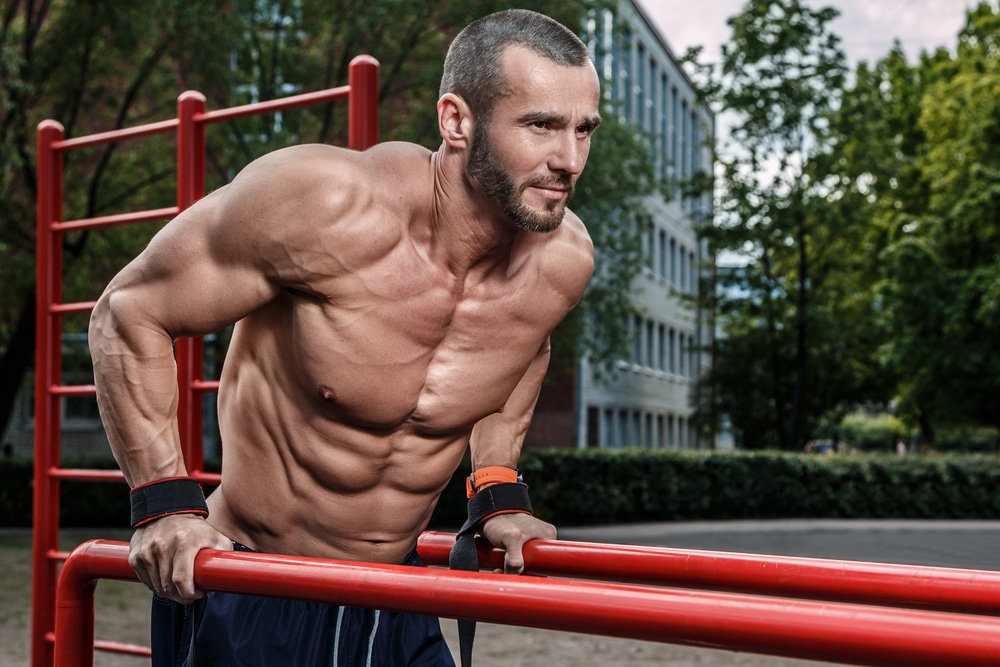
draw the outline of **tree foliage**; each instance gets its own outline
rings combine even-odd
[[[735,263],[718,267],[716,290],[705,290],[725,333],[717,343],[716,362],[699,389],[699,420],[703,422],[721,412],[727,414],[745,447],[799,448],[832,388],[821,350],[834,342],[824,339],[825,314],[816,307],[827,267],[823,257],[829,246],[818,242],[837,221],[826,220],[822,210],[822,184],[811,171],[813,157],[818,153],[826,115],[833,106],[845,72],[844,57],[827,25],[838,13],[829,8],[814,10],[799,0],[749,0],[740,14],[729,19],[733,39],[723,49],[721,67],[710,87],[721,111],[734,115],[730,149],[718,151],[723,194],[717,209],[716,224],[702,230],[715,252],[740,258]]]
[[[737,158],[723,161],[726,175],[717,224],[707,233],[715,248],[742,255],[740,267],[719,269],[716,312],[725,325],[718,363],[699,393],[701,415],[709,415],[713,395],[746,446],[800,446],[805,438],[833,436],[815,430],[859,406],[892,408],[910,427],[919,426],[925,442],[933,442],[936,429],[966,425],[996,425],[1000,415],[995,398],[1000,388],[998,305],[1000,270],[998,130],[1000,16],[987,2],[970,11],[954,52],[938,48],[910,64],[898,43],[876,63],[861,62],[846,80],[818,60],[795,55],[793,62],[813,62],[812,72],[793,72],[770,63],[777,48],[816,32],[828,10],[802,11],[799,27],[779,10],[795,7],[796,2],[751,1],[732,22],[735,42],[724,63],[725,75],[712,81],[722,105],[744,119],[737,129]],[[804,370],[799,436],[786,440],[779,431],[795,404],[790,399]],[[817,106],[800,88],[810,76],[822,96]],[[788,120],[807,130],[800,145]],[[749,67],[755,63],[754,56],[766,55],[765,66]],[[818,44],[836,43],[828,34]]]

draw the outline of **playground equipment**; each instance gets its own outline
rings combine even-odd
[[[709,591],[418,568],[238,552],[202,551],[195,562],[195,581],[201,588],[369,607],[374,601],[381,608],[547,629],[569,631],[883,667],[974,667],[996,665],[1000,650],[1000,620],[996,617]],[[90,667],[93,663],[93,593],[98,578],[136,579],[126,562],[128,546],[123,543],[93,541],[80,546],[67,561],[60,580],[55,638],[57,667]],[[525,546],[526,574],[535,574],[534,566],[544,571],[580,571],[583,557],[591,553],[604,561],[595,569],[602,574],[630,572],[631,565],[656,580],[657,563],[699,555],[695,552],[633,547],[631,556],[612,550],[601,557],[604,546],[536,541]],[[433,565],[442,564],[443,547],[454,535],[431,535],[423,536],[417,550]],[[982,578],[985,597],[996,598],[1000,588],[999,573],[965,571],[967,576]],[[934,568],[909,568],[924,571],[913,578],[924,588],[935,578]],[[480,546],[481,563],[498,564],[503,557]],[[769,568],[770,557],[757,557],[758,568]],[[954,573],[941,572],[944,589]],[[863,564],[858,564],[853,580],[862,579]]]
[[[185,92],[178,99],[178,117],[170,120],[64,140],[62,125],[50,119],[38,125],[37,195],[37,297],[35,391],[35,467],[33,496],[32,667],[51,666],[57,567],[68,556],[58,548],[60,480],[121,481],[124,477],[117,471],[62,469],[60,465],[61,438],[59,401],[65,396],[90,396],[96,392],[92,385],[63,386],[61,367],[62,316],[91,311],[95,302],[62,303],[62,235],[72,231],[131,223],[164,220],[175,216],[205,194],[205,127],[212,123],[339,100],[348,100],[348,147],[362,151],[378,142],[378,61],[362,54],[351,61],[347,86],[259,103],[206,112],[204,96],[194,91]],[[63,156],[66,151],[169,132],[177,133],[177,203],[174,207],[69,221],[63,221]],[[176,352],[180,390],[178,421],[185,462],[191,475],[203,483],[218,483],[218,475],[204,472],[201,396],[206,392],[216,390],[219,383],[202,379],[203,351],[201,338],[186,338],[177,341]],[[106,641],[98,646],[111,650],[132,650]]]
[[[979,571],[575,543],[534,541],[525,546],[526,573],[547,577],[519,577],[257,554],[204,551],[196,561],[196,582],[205,589],[259,594],[361,606],[376,598],[380,607],[459,618],[865,665],[991,665],[1000,661],[1000,573]],[[36,414],[32,666],[92,666],[94,648],[148,656],[148,649],[105,641],[94,642],[93,593],[100,578],[135,580],[124,543],[97,540],[83,544],[70,554],[58,551],[59,484],[61,480],[122,481],[119,472],[63,469],[59,466],[60,439],[59,402],[62,396],[92,395],[95,387],[62,385],[60,345],[62,315],[89,312],[94,303],[62,303],[61,234],[80,229],[163,219],[174,216],[204,194],[204,128],[208,123],[346,98],[349,106],[349,147],[361,150],[377,142],[377,62],[363,55],[352,62],[348,87],[206,113],[202,96],[191,92],[180,95],[177,119],[67,140],[57,122],[43,121],[38,135],[38,331],[36,363]],[[62,154],[68,150],[166,132],[177,132],[178,187],[176,207],[73,221],[62,221]],[[201,396],[218,385],[202,377],[202,347],[199,339],[183,339],[177,345],[180,392],[179,425],[187,468],[200,482],[218,483],[218,476],[203,471]],[[418,544],[419,555],[431,566],[445,566],[454,535],[425,532]],[[501,554],[480,544],[480,563],[488,569],[499,565]]]

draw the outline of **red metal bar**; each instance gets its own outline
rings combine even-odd
[[[93,385],[83,385],[61,386],[57,385],[50,388],[51,394],[58,396],[91,396],[96,394],[96,387]]]
[[[351,60],[349,71],[349,86],[351,91],[348,114],[349,148],[356,150],[364,150],[378,143],[378,80],[379,62],[369,55],[360,55]]]
[[[296,557],[205,550],[196,559],[195,576],[199,586],[207,590],[238,592],[365,607],[377,606],[402,611],[562,631],[567,631],[878,667],[995,666],[1000,652],[1000,621],[990,617],[734,594],[467,572],[457,572],[388,565],[365,564]],[[80,547],[68,559],[60,576],[55,637],[57,667],[92,666],[93,594],[97,578],[136,579],[127,565],[127,544],[95,540]]]
[[[67,314],[88,312],[92,310],[96,304],[96,302],[93,301],[89,302],[84,302],[61,304],[50,304],[49,309],[50,313]]]
[[[201,124],[216,122],[283,110],[291,109],[328,102],[350,97],[350,86],[342,86],[342,87],[307,93],[261,102],[207,112],[198,115],[195,120]]]
[[[204,126],[195,121],[198,116],[204,114],[205,100],[203,95],[194,91],[186,91],[178,98],[177,165],[177,209],[183,212],[204,195],[205,185],[204,153],[205,149]],[[177,340],[175,351],[178,374],[179,398],[177,413],[178,425],[184,460],[189,473],[202,470],[203,466],[202,419],[202,396],[192,390],[192,383],[202,379],[202,338],[185,338]]]
[[[51,227],[53,231],[69,231],[110,226],[168,219],[176,216],[179,210],[176,206],[157,209],[112,215],[55,223]]]
[[[54,478],[61,479],[83,481],[124,481],[124,475],[120,470],[116,469],[111,470],[95,469],[71,469],[54,467],[49,470],[49,474]]]
[[[655,585],[669,585],[748,593],[981,614],[1000,615],[1000,572],[891,564],[620,545],[595,544],[579,542],[534,540],[524,546],[524,559],[531,565],[527,573],[544,576],[562,576]],[[418,554],[427,565],[447,566],[449,552],[455,541],[454,533],[425,532],[418,540]],[[482,541],[477,544],[483,569],[503,568],[503,552]]]
[[[61,245],[49,231],[53,222],[62,218],[62,154],[53,146],[63,138],[63,127],[55,121],[47,120],[38,125],[37,146],[37,161],[36,320],[35,386],[35,436],[33,508],[32,627],[31,655],[33,665],[49,665],[52,661],[52,648],[44,639],[45,633],[53,627],[55,614],[52,604],[56,589],[56,563],[46,556],[58,546],[59,483],[46,473],[59,462],[59,400],[51,395],[50,388],[60,383],[61,363],[61,346],[58,316],[50,311],[50,305],[61,301],[61,278],[62,252]]]
[[[161,133],[169,132],[175,130],[178,124],[177,118],[128,128],[121,129],[58,141],[52,145],[53,149],[61,151],[99,145],[129,139]]]

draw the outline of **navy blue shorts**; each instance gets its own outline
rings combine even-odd
[[[415,614],[336,606],[328,604],[217,592],[187,606],[157,596],[153,598],[151,626],[152,667],[320,667],[454,667],[454,661],[443,636],[438,618]],[[414,551],[404,564],[422,566]],[[189,661],[192,632],[195,636],[193,660]],[[250,550],[237,544],[236,550]]]

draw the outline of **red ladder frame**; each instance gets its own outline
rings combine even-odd
[[[61,353],[62,315],[89,312],[96,302],[62,303],[62,234],[77,230],[172,218],[205,195],[205,125],[216,122],[344,99],[348,100],[348,147],[362,151],[378,142],[378,61],[365,54],[352,59],[346,86],[253,104],[206,112],[204,96],[192,90],[179,95],[177,119],[64,140],[62,124],[46,119],[37,128],[37,220],[34,484],[31,661],[32,667],[52,666],[56,603],[57,567],[69,554],[58,551],[60,480],[123,481],[121,471],[68,469],[60,468],[61,437],[60,402],[64,396],[90,396],[96,393],[94,385],[62,385]],[[177,205],[173,207],[63,222],[63,154],[70,150],[168,132],[177,132]],[[203,483],[218,483],[219,475],[204,472],[201,395],[216,389],[219,383],[202,378],[203,347],[201,338],[181,338],[176,344],[179,389],[178,422],[185,463],[191,475]],[[135,648],[110,642],[95,642],[100,649],[133,653]]]

